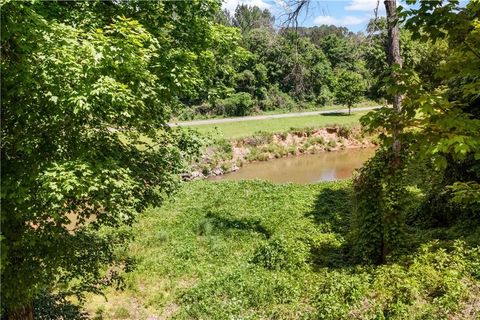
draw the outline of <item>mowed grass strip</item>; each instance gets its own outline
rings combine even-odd
[[[201,133],[213,133],[218,130],[226,138],[238,138],[250,136],[259,131],[274,133],[286,131],[292,128],[304,128],[308,127],[319,128],[336,125],[352,125],[359,124],[359,118],[368,112],[360,112],[349,115],[347,114],[327,114],[310,116],[283,118],[260,120],[243,121],[227,123],[191,126],[190,128],[196,129]]]

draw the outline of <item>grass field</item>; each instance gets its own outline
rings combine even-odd
[[[136,238],[126,254],[131,256],[137,264],[134,271],[126,275],[124,291],[109,289],[106,293],[107,300],[100,296],[89,297],[86,307],[98,319],[333,319],[473,319],[479,302],[480,284],[474,275],[478,274],[479,252],[469,251],[458,241],[446,251],[438,241],[409,242],[410,248],[419,248],[414,254],[397,262],[377,267],[357,264],[346,253],[351,210],[350,194],[351,186],[347,180],[313,185],[275,185],[267,182],[253,181],[215,183],[204,180],[186,183],[174,199],[160,208],[152,208],[142,214],[133,231]],[[425,237],[425,231],[418,230],[419,237]]]
[[[202,133],[211,133],[217,130],[224,135],[225,138],[238,138],[253,135],[255,132],[262,131],[273,133],[282,132],[290,129],[291,128],[300,128],[311,127],[320,128],[335,124],[342,125],[351,125],[358,124],[360,117],[368,112],[360,112],[349,115],[347,114],[328,114],[311,116],[271,119],[224,123],[212,125],[199,125],[189,127],[196,129]]]

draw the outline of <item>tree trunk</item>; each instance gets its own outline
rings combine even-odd
[[[397,64],[401,69],[402,65],[402,59],[400,53],[400,35],[397,11],[396,0],[385,0],[384,2],[386,10],[388,34],[388,61],[390,68]],[[402,132],[402,129],[399,123],[394,123],[392,130],[393,145],[392,146],[394,157],[393,162],[394,166],[399,166],[401,161],[400,156],[402,146],[401,145],[400,136]],[[402,108],[402,103],[403,97],[401,93],[396,93],[394,97],[393,104],[394,112],[398,115],[400,115]],[[392,77],[396,83],[397,74],[392,71]]]
[[[402,150],[401,136],[403,129],[399,119],[402,111],[402,104],[403,96],[401,92],[397,92],[394,96],[393,103],[393,110],[397,117],[392,124],[392,150],[393,156],[390,165],[391,171],[387,180],[386,198],[389,203],[383,214],[383,230],[381,248],[381,263],[385,263],[388,256],[399,240],[398,231],[401,227],[402,223],[402,213],[397,205],[399,200],[399,196],[402,192],[397,184],[400,178],[402,162],[401,154]],[[388,63],[392,70],[392,77],[395,85],[399,83],[398,74],[393,68],[395,66],[402,67],[402,61],[400,53],[400,34],[397,11],[396,0],[384,0],[386,10],[388,34]]]
[[[32,303],[30,303],[23,306],[14,308],[8,310],[7,315],[7,319],[10,320],[32,320],[34,319],[33,314],[33,307]]]

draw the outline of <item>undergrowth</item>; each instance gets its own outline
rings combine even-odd
[[[87,307],[90,313],[106,319],[119,317],[143,319],[152,316],[163,318],[193,319],[474,319],[480,315],[480,254],[478,234],[461,227],[446,230],[450,237],[436,238],[438,233],[412,228],[411,236],[422,240],[411,252],[381,267],[361,264],[350,258],[347,240],[350,227],[351,184],[347,181],[309,185],[275,185],[267,182],[253,181],[213,183],[208,181],[194,181],[186,184],[173,200],[161,208],[153,208],[143,213],[135,227],[136,239],[131,245],[129,254],[136,260],[136,269],[125,276],[125,291],[106,291],[107,300],[92,297]]]

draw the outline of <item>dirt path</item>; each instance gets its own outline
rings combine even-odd
[[[203,125],[245,121],[260,120],[272,119],[281,118],[298,117],[319,115],[323,114],[340,113],[348,113],[348,109],[347,108],[341,109],[322,111],[299,112],[282,114],[266,115],[253,116],[241,117],[229,118],[215,119],[199,120],[180,122],[174,122],[168,124],[171,126],[188,126]],[[368,107],[352,108],[352,113],[356,112],[367,111],[377,109],[382,107],[380,106],[375,106],[373,107]]]

